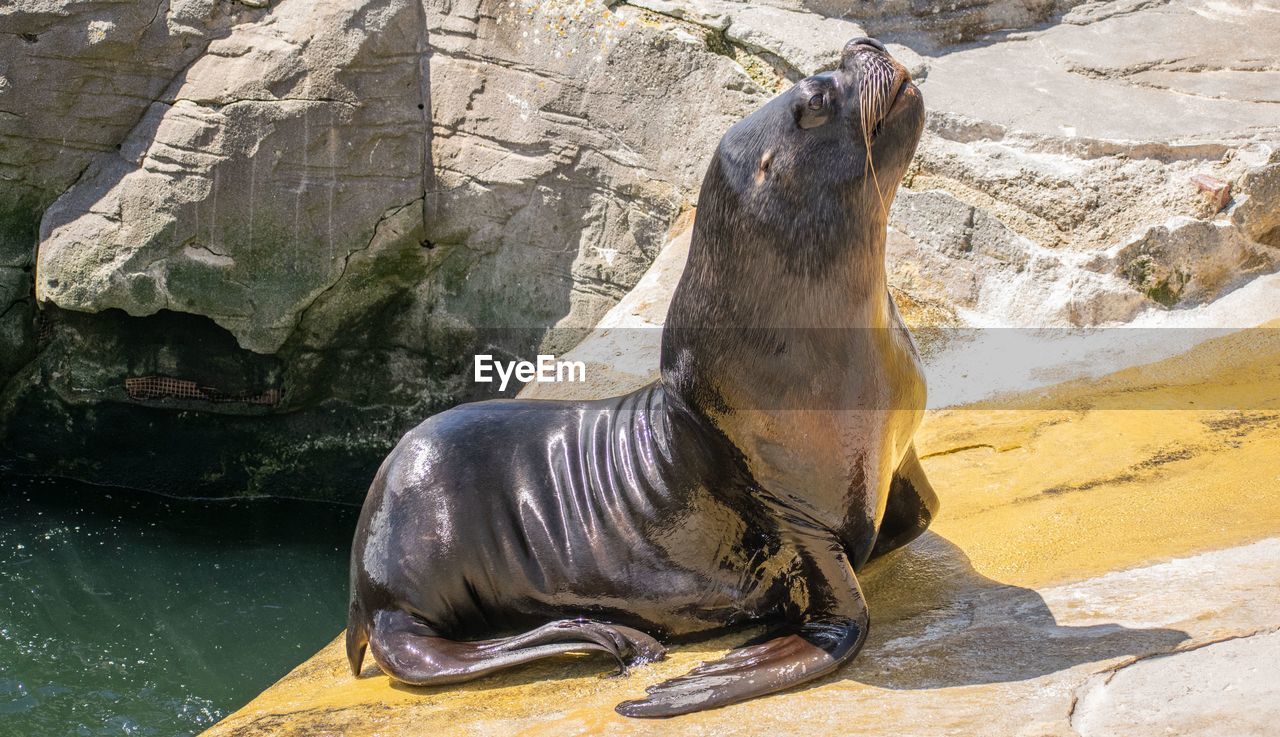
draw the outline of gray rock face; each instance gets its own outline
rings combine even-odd
[[[843,0],[799,0],[796,4],[810,11],[827,16],[850,18],[864,25],[876,36],[891,36],[909,40],[913,46],[941,50],[950,45],[972,41],[989,33],[1025,28],[1051,19],[1062,12],[1081,4],[1082,0],[888,0],[872,3]],[[1117,3],[1100,2],[1092,5],[1112,5]]]
[[[0,8],[0,138],[4,152],[0,160],[0,249],[6,261],[29,258],[40,213],[72,184],[97,156],[111,152],[133,128],[152,101],[160,95],[178,73],[200,55],[211,38],[224,34],[232,24],[251,21],[264,15],[245,6],[211,0],[166,1],[141,3],[69,2],[54,0],[15,0]]]
[[[418,8],[408,2],[382,2],[375,9],[351,3],[284,0],[265,21],[240,24],[213,42],[148,108],[114,153],[102,154],[44,214],[40,235],[37,298],[71,310],[94,313],[115,307],[138,317],[164,309],[206,316],[233,334],[242,347],[261,353],[277,352],[291,333],[302,310],[340,277],[351,254],[368,246],[378,222],[390,209],[421,200],[427,131],[420,65],[401,61],[426,46]]]
[[[263,15],[244,6],[207,0],[137,3],[74,2],[19,0],[0,6],[0,168],[0,380],[6,379],[32,359],[37,347],[32,275],[38,225],[43,211],[75,182],[95,158],[112,152],[174,76],[201,53],[209,39],[226,32],[230,25]]]
[[[1274,679],[1274,662],[1280,651],[1280,633],[1272,631],[1250,636],[1227,639],[1175,654],[1141,660],[1129,667],[1092,678],[1072,715],[1072,724],[1083,737],[1120,734],[1135,735],[1202,734],[1266,735],[1274,728],[1275,710],[1258,709],[1258,705],[1273,704],[1280,692]]]
[[[147,110],[114,154],[101,155],[46,212],[41,226],[38,297],[66,309],[96,313],[114,307],[139,316],[167,309],[207,316],[233,334],[242,347],[264,354],[280,350],[317,296],[336,286],[353,254],[367,249],[378,221],[415,201],[428,208],[425,243],[472,252],[462,257],[468,283],[452,301],[462,319],[547,326],[563,318],[588,326],[631,286],[693,189],[720,130],[762,98],[738,66],[708,51],[704,39],[638,24],[621,34],[634,10],[573,18],[552,7],[528,14],[500,4],[425,10],[409,2],[286,2],[261,21],[239,24],[214,41]],[[708,110],[707,90],[718,98]],[[440,302],[437,289],[424,301]]]
[[[665,239],[670,223],[692,203],[707,159],[725,128],[764,100],[784,79],[748,51],[737,52],[704,28],[637,8],[567,3],[439,3],[282,0],[260,9],[210,7],[186,58],[161,45],[154,54],[169,62],[128,95],[130,109],[98,108],[92,95],[69,98],[61,118],[87,128],[93,115],[109,115],[115,128],[87,133],[98,138],[28,209],[40,217],[38,249],[32,232],[0,284],[21,305],[0,336],[23,350],[3,368],[10,378],[1,407],[9,466],[22,471],[66,471],[40,447],[57,445],[59,432],[100,434],[102,416],[122,421],[133,411],[156,419],[157,441],[184,417],[198,416],[214,447],[231,434],[245,441],[209,467],[249,467],[226,484],[229,489],[357,498],[377,457],[422,415],[483,390],[461,383],[476,344],[514,353],[573,341],[571,328],[592,326],[640,277]],[[53,4],[50,11],[22,6],[9,12],[24,24],[43,22],[74,40],[84,11]],[[17,84],[19,116],[36,107],[40,83],[59,72],[36,57]],[[73,472],[123,483],[140,483],[128,461],[114,461]],[[139,379],[173,379],[193,393],[138,394],[127,387]],[[348,466],[320,482],[300,468],[315,460]],[[133,11],[105,5],[94,12],[121,27]],[[120,46],[110,54],[115,67],[144,62]],[[35,151],[40,137],[23,127],[11,139]],[[154,17],[168,21],[182,9],[164,5]],[[205,351],[174,348],[181,339],[205,345]],[[172,487],[151,474],[140,485]],[[263,359],[275,368],[245,371]],[[93,412],[107,402],[120,412]],[[77,356],[83,348],[111,355]],[[36,299],[46,308],[32,320]]]
[[[627,6],[604,8],[566,1],[536,4],[454,4],[449,13],[431,11],[428,23],[440,30],[433,34],[430,67],[433,130],[433,182],[428,195],[427,238],[435,245],[465,250],[466,288],[445,300],[451,312],[471,314],[488,326],[559,325],[588,328],[634,285],[660,248],[672,219],[691,204],[707,161],[724,129],[766,99],[766,92],[735,60],[714,52],[708,45],[709,31]]]
[[[1276,14],[1244,6],[1232,9],[1189,0],[1169,3],[1093,3],[1076,7],[1056,26],[1008,35],[996,43],[959,48],[929,59],[929,75],[922,88],[933,113],[912,174],[894,209],[895,278],[903,288],[924,298],[940,289],[950,306],[988,324],[1084,326],[1127,322],[1143,312],[1204,305],[1258,275],[1280,268],[1274,214],[1280,207],[1276,185],[1280,125],[1267,83],[1280,67],[1280,55],[1266,39],[1280,32]],[[1196,178],[1220,182],[1230,194],[1222,204],[1197,188]]]
[[[0,370],[0,464],[12,470],[59,473],[178,492],[197,473],[199,493],[266,492],[356,498],[386,447],[427,412],[488,392],[466,378],[472,352],[564,351],[634,286],[695,198],[706,163],[725,128],[792,81],[832,66],[849,37],[880,36],[921,83],[931,115],[919,156],[892,213],[891,267],[898,295],[958,323],[1092,326],[1207,303],[1280,264],[1280,122],[1275,118],[1276,14],[1186,0],[1170,3],[997,0],[960,3],[689,0],[507,2],[494,0],[165,1],[148,4],[42,0],[0,7]],[[122,424],[146,437],[105,457],[74,463],[50,450],[113,434]],[[157,462],[154,448],[179,435],[183,450]],[[1230,189],[1200,193],[1192,177]]]

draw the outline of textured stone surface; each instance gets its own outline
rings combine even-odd
[[[42,210],[64,192],[96,157],[113,151],[177,74],[202,54],[209,39],[226,33],[231,25],[262,17],[262,12],[239,4],[197,0],[126,3],[17,0],[0,8],[0,134],[4,155],[0,157],[0,249],[3,262],[29,258]]]
[[[139,316],[169,310],[204,315],[231,332],[241,346],[260,353],[275,353],[292,332],[301,311],[339,278],[352,254],[367,247],[377,223],[394,208],[417,202],[420,219],[427,126],[418,64],[400,62],[425,46],[418,8],[408,2],[387,2],[372,7],[351,3],[286,0],[276,6],[269,22],[242,24],[212,43],[146,111],[116,152],[97,158],[70,189],[44,213],[38,261],[37,297],[66,309],[93,313],[114,307]]]
[[[828,16],[847,17],[863,24],[874,34],[880,36],[900,36],[923,48],[944,48],[950,45],[983,39],[986,34],[1025,28],[1036,25],[1080,4],[1082,0],[965,0],[958,2],[947,0],[887,0],[871,3],[850,3],[843,0],[795,0],[791,4]],[[1123,4],[1105,2],[1093,4],[1112,6]]]
[[[44,210],[72,185],[96,157],[110,154],[177,73],[201,54],[209,39],[226,32],[228,26],[262,15],[246,6],[202,0],[127,3],[18,0],[0,6],[0,170],[0,383],[6,380],[33,358],[37,348],[36,306],[32,277],[39,221]]]
[[[923,92],[932,113],[914,172],[894,208],[895,281],[916,295],[942,294],[944,302],[982,324],[1077,326],[1127,322],[1146,312],[1208,303],[1251,279],[1280,267],[1273,217],[1261,213],[1280,210],[1274,183],[1280,171],[1280,125],[1267,83],[1280,71],[1280,54],[1267,39],[1280,32],[1278,16],[1264,7],[1185,0],[1165,3],[1092,3],[1074,8],[1059,24],[995,38],[994,42],[958,48],[931,58]],[[1191,179],[1206,174],[1232,184],[1233,197],[1219,214]],[[1212,91],[1197,91],[1193,83],[1211,79]]]
[[[722,130],[764,98],[736,64],[708,50],[703,38],[644,23],[637,10],[626,7],[598,18],[569,4],[512,8],[504,3],[452,4],[446,8],[401,1],[316,3],[284,0],[262,21],[239,24],[217,40],[152,104],[115,153],[99,157],[43,216],[37,297],[66,309],[96,313],[114,307],[139,316],[166,309],[207,316],[234,334],[242,347],[262,353],[278,352],[316,297],[339,283],[351,256],[366,249],[379,221],[413,203],[429,212],[418,241],[459,253],[467,283],[443,287],[422,275],[424,307],[451,306],[462,320],[481,325],[552,324],[563,318],[587,327],[635,282],[701,176],[702,165]]]
[[[593,4],[555,2],[539,4],[453,3],[450,14],[429,10],[432,28],[430,73],[434,128],[432,185],[428,206],[427,238],[436,245],[464,249],[465,284],[444,302],[450,311],[475,315],[475,324],[501,327],[535,325],[589,327],[634,285],[652,260],[677,214],[691,205],[711,151],[726,128],[768,98],[765,88],[734,60],[709,48],[706,30],[623,4],[608,10]]]
[[[1275,711],[1257,704],[1272,704],[1280,699],[1280,687],[1275,665],[1280,654],[1280,633],[1273,632],[1224,640],[1168,656],[1150,658],[1111,673],[1095,677],[1083,690],[1072,716],[1072,724],[1082,737],[1117,734],[1135,735],[1210,734],[1264,735],[1274,728]],[[1254,560],[1239,561],[1249,566]]]

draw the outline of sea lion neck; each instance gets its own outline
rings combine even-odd
[[[689,258],[669,310],[662,340],[662,381],[667,391],[709,416],[744,408],[756,409],[781,401],[808,404],[809,400],[774,386],[772,381],[742,382],[736,377],[774,373],[795,377],[814,377],[859,364],[847,355],[889,329],[895,320],[887,289],[884,226],[875,221],[842,232],[847,241],[816,244],[825,250],[806,262],[805,254],[788,253],[786,248],[807,245],[802,242],[779,242],[777,231],[751,228],[756,223],[743,217],[732,199],[718,201],[704,191],[703,204],[696,216]],[[819,405],[827,400],[817,397],[812,404]],[[730,385],[742,390],[725,392]]]
[[[893,191],[881,195],[869,181],[849,187],[797,190],[785,187],[744,187],[734,164],[717,155],[704,180],[685,269],[673,297],[666,324],[677,329],[832,328],[880,327],[886,306],[885,213],[892,201]]]

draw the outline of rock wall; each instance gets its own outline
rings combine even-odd
[[[1279,15],[1241,3],[991,0],[960,3],[683,0],[500,2],[493,0],[158,0],[144,4],[61,0],[18,0],[0,14],[0,468],[194,494],[267,493],[356,500],[388,446],[426,414],[481,393],[466,377],[474,350],[514,354],[567,349],[636,283],[695,197],[707,161],[725,128],[793,81],[833,65],[845,40],[863,34],[881,37],[920,81],[931,116],[920,153],[892,213],[891,256],[895,294],[933,322],[1073,326],[1128,321],[1145,312],[1201,305],[1280,265],[1280,121],[1276,119]]]
[[[72,185],[91,162],[116,148],[179,71],[200,55],[208,39],[224,33],[232,24],[263,16],[261,10],[209,0],[191,0],[173,5],[149,3],[55,2],[17,0],[0,7],[0,245],[0,377],[7,378],[34,356],[36,335],[32,275],[37,231],[43,211]]]
[[[1164,3],[1091,3],[1073,8],[1052,26],[1001,35],[988,43],[965,46],[930,59],[925,98],[933,113],[912,175],[894,213],[893,255],[898,285],[920,294],[939,294],[955,310],[983,324],[1078,326],[1128,322],[1146,310],[1200,306],[1280,265],[1275,180],[1280,174],[1280,117],[1276,113],[1280,55],[1267,39],[1280,30],[1276,14],[1247,4],[1216,4],[1189,0]]]
[[[177,493],[271,493],[357,499],[386,448],[423,416],[478,392],[463,380],[477,346],[512,354],[572,342],[573,328],[588,328],[634,284],[656,254],[673,220],[693,202],[704,164],[722,131],[772,93],[700,28],[629,7],[559,3],[280,0],[272,3],[160,3],[147,7],[78,1],[5,7],[4,63],[0,121],[5,150],[4,347],[1,462],[9,471],[62,474]],[[105,454],[104,435],[123,440]],[[50,85],[66,90],[48,105]]]

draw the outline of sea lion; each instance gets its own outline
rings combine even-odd
[[[729,129],[717,148],[702,185],[688,260],[663,329],[660,380],[628,395],[595,401],[498,400],[464,405],[434,416],[406,434],[375,475],[354,537],[346,650],[353,673],[358,675],[366,647],[386,675],[409,684],[454,684],[524,662],[572,651],[603,650],[625,666],[663,657],[658,638],[683,637],[756,622],[774,625],[767,636],[616,707],[627,717],[666,717],[725,705],[816,679],[854,657],[866,640],[870,618],[855,573],[869,558],[902,546],[924,531],[938,504],[910,443],[923,411],[925,390],[917,353],[886,288],[885,244],[888,207],[923,131],[923,99],[904,68],[871,38],[848,42],[838,69],[802,80]]]

